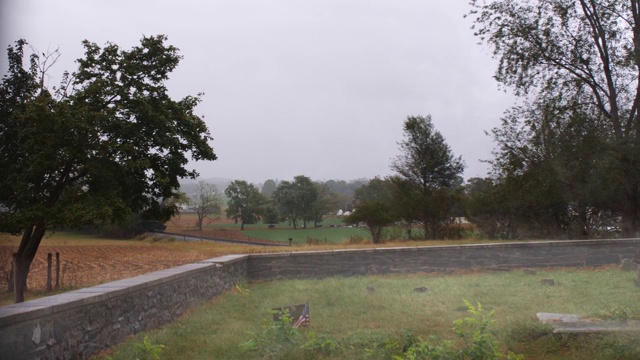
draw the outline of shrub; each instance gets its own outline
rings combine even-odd
[[[296,341],[300,334],[298,330],[292,326],[293,319],[290,315],[288,308],[280,311],[270,310],[270,316],[262,320],[264,324],[262,329],[259,333],[249,332],[252,338],[240,345],[241,349],[245,351],[256,352],[263,356],[270,357],[276,355],[286,347],[296,343]]]
[[[500,343],[489,330],[494,321],[494,311],[486,312],[479,303],[475,306],[466,300],[467,312],[471,315],[454,321],[454,331],[460,340],[459,344],[449,341],[442,341],[434,337],[427,341],[410,333],[405,334],[404,338],[383,337],[374,339],[368,338],[364,340],[364,352],[370,356],[377,358],[390,358],[397,360],[518,360],[524,359],[522,355],[517,355],[511,352],[505,354],[500,351]],[[337,339],[330,336],[311,332],[304,334],[291,326],[293,321],[287,308],[283,311],[271,311],[269,318],[265,319],[265,324],[259,333],[250,333],[253,337],[241,345],[242,350],[256,352],[264,357],[277,357],[288,351],[298,348],[307,351],[312,359],[321,356],[331,356],[344,350]]]
[[[520,360],[525,358],[521,355],[517,355],[510,352],[504,355],[499,349],[500,344],[489,331],[489,327],[494,323],[493,317],[495,313],[493,310],[487,314],[479,303],[475,306],[466,300],[465,303],[471,316],[456,320],[454,330],[458,337],[462,340],[463,347],[456,347],[452,342],[446,341],[442,342],[438,345],[431,345],[427,342],[419,338],[402,353],[393,358],[397,360],[415,360],[420,359],[441,360],[498,360],[502,359],[515,360]]]
[[[136,353],[136,359],[143,360],[160,360],[160,354],[165,346],[160,344],[152,344],[148,336],[144,336],[142,343],[135,343]]]

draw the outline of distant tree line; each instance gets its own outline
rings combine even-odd
[[[455,157],[442,136],[434,127],[430,116],[407,117],[404,124],[405,138],[400,144],[402,154],[395,159],[391,166],[398,174],[384,179],[375,178],[371,180],[358,179],[354,181],[332,180],[324,182],[315,181],[304,175],[295,176],[293,180],[276,181],[271,178],[263,183],[261,189],[243,180],[234,180],[224,191],[227,198],[226,216],[241,224],[241,230],[247,224],[262,222],[272,225],[286,220],[294,229],[320,226],[324,217],[329,214],[336,214],[337,209],[344,210],[347,215],[344,219],[345,223],[363,226],[370,232],[375,243],[381,242],[383,229],[391,224],[398,224],[406,228],[406,237],[410,239],[426,238],[431,239],[461,237],[460,229],[451,226],[456,218],[464,216],[463,201],[464,189],[461,175],[465,165],[460,157]],[[413,231],[416,226],[421,231]]]
[[[271,179],[264,183],[261,190],[254,185],[242,180],[234,180],[224,191],[227,198],[227,207],[226,211],[227,217],[233,219],[240,224],[243,231],[245,224],[253,224],[259,221],[272,225],[276,224],[282,221],[287,221],[296,229],[300,227],[305,228],[312,223],[314,227],[319,227],[324,216],[335,211],[339,205],[340,195],[332,191],[326,183],[312,181],[308,176],[298,175],[291,181],[284,180],[278,183]]]
[[[305,175],[298,175],[292,181],[284,180],[280,181],[271,179],[266,180],[261,186],[250,183],[244,180],[234,180],[228,183],[223,192],[219,192],[216,185],[205,181],[201,181],[186,188],[190,193],[180,193],[176,199],[185,210],[195,213],[198,217],[196,225],[201,231],[203,220],[212,216],[219,215],[224,211],[227,217],[240,224],[243,231],[246,224],[253,224],[261,222],[271,225],[286,221],[295,228],[320,227],[324,216],[331,214],[335,214],[340,210],[347,212],[352,211],[354,207],[354,195],[357,189],[367,183],[367,179],[360,179],[349,181],[342,180],[314,181]],[[222,208],[226,198],[226,209]]]

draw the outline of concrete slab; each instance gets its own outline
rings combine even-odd
[[[537,313],[536,316],[540,322],[551,325],[554,333],[582,333],[605,332],[630,331],[640,331],[640,320],[604,320],[600,319],[584,318],[574,314],[544,313]]]

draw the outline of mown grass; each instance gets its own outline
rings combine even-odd
[[[261,222],[254,224],[245,224],[242,234],[251,238],[282,242],[287,242],[290,237],[293,244],[299,245],[312,244],[342,244],[346,242],[355,243],[362,243],[371,239],[370,233],[361,228],[351,227],[344,224],[341,217],[328,217],[322,220],[321,226],[316,228],[313,223],[307,223],[307,227],[303,229],[303,224],[300,222],[295,230],[287,220],[274,225],[274,229],[270,229],[268,224]],[[178,232],[191,230],[195,230],[196,218],[195,214],[189,213],[183,213],[178,216],[179,221],[171,221],[167,223],[167,231],[172,232]],[[227,219],[216,218],[212,219],[206,219],[203,226],[203,230],[220,229],[231,229],[240,230],[241,224],[232,222]]]
[[[273,228],[269,228],[269,224],[261,222],[253,224],[245,224],[242,234],[250,238],[281,242],[287,242],[290,237],[294,245],[346,244],[359,244],[366,243],[371,240],[371,235],[365,228],[346,225],[343,221],[343,217],[337,216],[330,216],[323,219],[319,227],[314,227],[313,223],[307,223],[306,229],[300,222],[295,230],[289,222],[285,221],[275,224]],[[167,223],[167,232],[195,231],[196,215],[191,213],[184,213]],[[203,226],[203,230],[224,229],[232,229],[240,231],[241,224],[232,222],[228,219],[217,218],[213,219],[206,219]],[[384,229],[382,237],[383,241],[391,242],[408,240],[405,227],[397,226],[391,226]],[[472,231],[463,231],[463,238],[472,238],[477,241],[484,239]],[[421,228],[417,227],[412,230],[412,238],[419,239],[423,237],[423,232]]]
[[[283,348],[270,357],[277,359],[381,359],[391,356],[383,350],[393,341],[401,341],[410,333],[424,338],[455,339],[452,330],[454,320],[467,316],[463,299],[481,303],[485,309],[496,310],[494,333],[506,349],[524,354],[526,359],[640,359],[640,333],[568,335],[555,335],[532,319],[537,312],[575,313],[586,316],[599,317],[622,310],[628,314],[640,314],[640,292],[633,284],[634,273],[626,273],[614,268],[602,268],[596,270],[565,269],[540,271],[535,275],[528,275],[521,271],[486,273],[440,274],[401,276],[334,278],[319,280],[297,280],[244,284],[248,292],[232,291],[194,309],[178,321],[155,331],[146,332],[119,346],[109,355],[116,359],[127,359],[135,357],[143,337],[148,336],[152,344],[164,344],[161,359],[261,359],[265,354],[243,351],[240,345],[252,337],[248,332],[260,332],[269,309],[279,306],[309,302],[311,310],[311,328],[301,330],[303,343],[312,332],[335,340],[341,348],[329,353],[316,348],[302,350],[300,342]],[[540,283],[540,278],[554,278],[557,286],[545,286]],[[428,287],[427,293],[413,292],[415,287]],[[376,290],[367,291],[367,286]]]
[[[370,235],[365,230],[358,228],[320,228],[298,229],[287,228],[283,229],[276,229],[270,230],[266,229],[254,230],[245,230],[242,233],[252,238],[257,238],[266,240],[286,242],[291,238],[293,244],[299,245],[312,244],[331,244],[335,243],[339,244],[348,243],[363,243],[370,239]]]

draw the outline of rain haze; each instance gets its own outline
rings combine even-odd
[[[196,113],[203,116],[214,139],[212,145],[219,159],[213,162],[189,163],[204,178],[218,177],[259,183],[269,179],[290,179],[297,175],[306,175],[315,180],[370,178],[391,175],[390,163],[399,153],[397,142],[402,139],[402,124],[408,115],[431,115],[435,126],[443,135],[456,156],[462,156],[466,164],[465,177],[485,176],[489,167],[479,160],[491,158],[492,139],[483,132],[498,125],[502,112],[513,103],[513,98],[499,89],[492,77],[496,66],[489,49],[478,45],[471,29],[471,20],[462,17],[470,9],[466,0],[446,1],[295,1],[291,0],[175,1],[60,1],[12,0],[2,5],[2,67],[6,66],[5,47],[21,37],[41,53],[60,48],[62,56],[49,75],[49,86],[57,85],[63,70],[76,70],[74,60],[83,56],[81,41],[86,39],[101,46],[110,41],[126,50],[138,44],[143,35],[165,34],[184,58],[168,83],[169,90],[174,98],[205,93]]]

